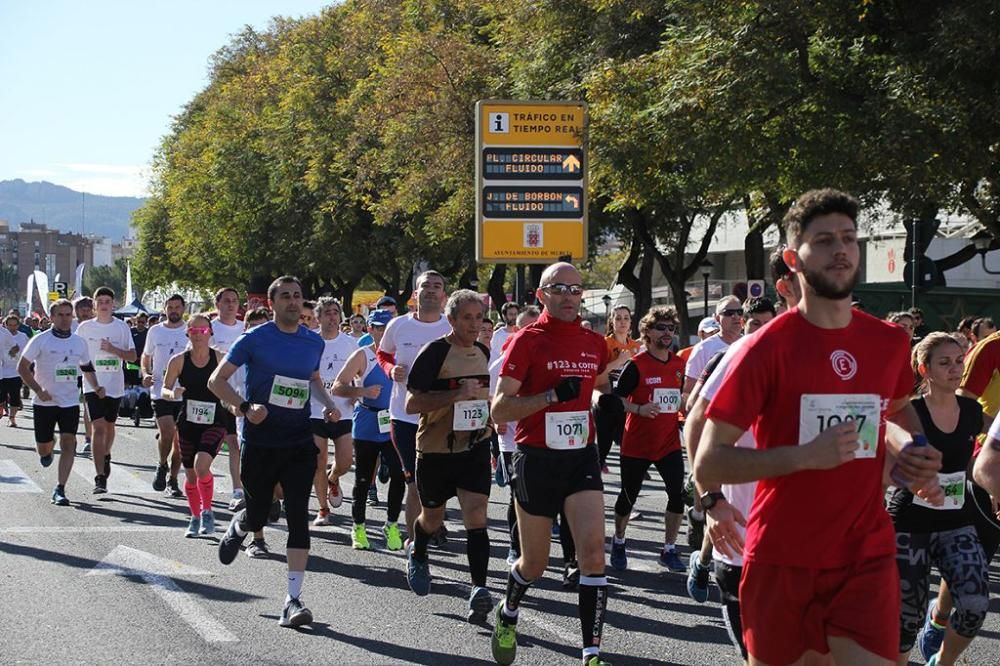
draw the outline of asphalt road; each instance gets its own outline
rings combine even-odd
[[[451,541],[441,549],[431,549],[432,594],[418,598],[407,589],[403,554],[386,551],[380,533],[385,507],[369,507],[369,537],[374,550],[363,552],[350,549],[350,499],[335,511],[335,525],[312,529],[313,545],[302,597],[317,619],[310,629],[292,630],[277,626],[285,590],[284,527],[280,523],[265,530],[273,557],[254,561],[241,554],[230,567],[217,560],[217,540],[230,516],[225,507],[230,489],[225,453],[215,461],[218,535],[185,540],[187,501],[168,498],[151,489],[155,457],[154,429],[148,420],[139,429],[120,421],[109,495],[91,496],[93,466],[88,456],[78,455],[67,493],[73,506],[64,508],[49,504],[57,465],[43,469],[34,450],[30,407],[19,416],[19,428],[0,427],[0,664],[163,664],[168,663],[247,664],[491,664],[489,629],[464,621],[469,581],[458,509],[450,511]],[[609,570],[611,589],[603,651],[613,664],[675,664],[723,666],[740,663],[731,646],[718,608],[718,591],[713,585],[709,604],[696,604],[686,596],[684,574],[668,573],[656,563],[665,500],[658,482],[649,481],[637,506],[642,514],[629,528],[630,570],[620,574]],[[579,664],[579,625],[576,615],[576,593],[561,590],[561,550],[554,540],[549,573],[532,588],[522,606],[517,664]],[[489,510],[492,547],[489,584],[497,599],[505,586],[508,537],[505,520],[508,490],[494,487]],[[994,598],[985,628],[966,656],[969,664],[1000,665],[1000,604],[996,599],[999,570],[991,570]],[[617,466],[613,460],[606,504],[609,527],[617,483]]]

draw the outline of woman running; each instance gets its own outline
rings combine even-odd
[[[607,323],[606,342],[609,354],[609,362],[607,367],[612,386],[615,385],[625,364],[641,351],[641,343],[631,338],[632,314],[626,305],[618,305],[612,310],[612,314]],[[625,414],[621,401],[609,394],[600,397],[594,412],[596,434],[602,470],[607,472],[606,460],[614,442],[622,442],[625,423]]]

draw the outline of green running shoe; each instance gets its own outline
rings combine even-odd
[[[397,523],[393,522],[394,523],[386,523],[383,528],[383,532],[386,542],[386,548],[391,551],[397,551],[401,550],[403,546],[400,531]]]
[[[355,524],[352,533],[352,547],[357,550],[370,550],[370,545],[367,536],[365,526],[364,524]]]
[[[500,603],[495,614],[495,625],[491,640],[492,654],[496,662],[502,666],[509,666],[515,659],[517,646],[516,635],[516,624],[509,624],[503,617],[503,604]]]
[[[598,655],[593,655],[584,661],[585,666],[611,666],[610,662],[605,661]]]

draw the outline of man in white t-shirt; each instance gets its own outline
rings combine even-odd
[[[158,446],[159,460],[153,483],[154,490],[163,491],[169,486],[169,496],[176,498],[186,497],[178,486],[177,477],[181,465],[179,444],[176,440],[176,422],[183,402],[165,399],[161,394],[165,371],[170,358],[187,347],[187,332],[183,317],[185,302],[181,295],[175,293],[165,303],[166,320],[150,328],[142,357],[143,386],[150,388],[159,435]],[[169,485],[167,479],[167,459],[169,455],[170,459],[169,470],[170,474]]]
[[[34,336],[27,343],[18,364],[18,373],[27,386],[34,392],[33,411],[35,442],[42,466],[47,467],[52,464],[55,444],[55,428],[58,423],[60,434],[60,456],[57,481],[51,500],[56,506],[69,506],[65,491],[75,457],[76,437],[80,415],[79,392],[76,379],[84,374],[87,386],[99,396],[103,396],[104,390],[98,383],[86,344],[82,338],[70,332],[74,306],[67,299],[60,299],[51,304],[50,313],[53,324],[50,329]]]
[[[444,277],[436,271],[425,271],[416,279],[414,295],[417,302],[417,312],[397,317],[389,322],[377,353],[378,362],[393,383],[390,407],[392,441],[401,461],[407,486],[405,509],[408,533],[412,539],[414,522],[421,511],[419,498],[415,488],[416,440],[418,414],[406,414],[405,403],[408,371],[421,348],[430,341],[448,334],[452,328],[442,312],[447,296]]]
[[[234,342],[244,331],[244,323],[236,319],[240,301],[238,292],[233,287],[224,287],[215,293],[215,303],[218,316],[212,323],[212,337],[211,346],[225,355]],[[229,509],[235,511],[241,509],[244,496],[240,475],[240,450],[238,441],[235,416],[226,411],[224,413],[227,433],[224,442],[228,450],[229,466],[233,489]],[[230,378],[230,385],[236,389],[235,376]]]
[[[720,328],[719,333],[703,340],[696,345],[690,355],[685,370],[685,381],[682,399],[685,403],[688,412],[693,405],[690,396],[695,384],[700,377],[709,360],[717,353],[725,350],[741,336],[741,331],[743,311],[739,299],[734,296],[728,296],[717,301],[715,319],[719,322]]]
[[[18,373],[18,366],[21,355],[28,341],[27,335],[20,330],[21,321],[19,315],[11,312],[4,320],[5,331],[10,333],[0,344],[0,354],[2,354],[2,367],[0,381],[0,400],[6,408],[10,427],[17,427],[16,420],[17,411],[22,407],[21,391],[22,387],[22,381]]]
[[[104,396],[85,390],[84,397],[92,422],[93,433],[92,446],[92,457],[96,471],[94,494],[107,493],[107,479],[111,471],[111,453],[115,437],[115,423],[118,417],[119,405],[125,389],[124,380],[124,364],[137,360],[131,331],[124,321],[114,318],[115,294],[109,287],[101,287],[94,291],[93,298],[97,317],[80,323],[75,333],[87,343],[89,355],[94,366],[99,386],[104,389]]]

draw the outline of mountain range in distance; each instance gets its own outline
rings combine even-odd
[[[145,203],[145,198],[94,195],[81,193],[67,187],[47,182],[27,182],[21,179],[0,181],[0,220],[6,221],[13,231],[22,224],[33,221],[64,232],[103,236],[116,243],[123,238],[134,237],[130,227],[131,214]]]

